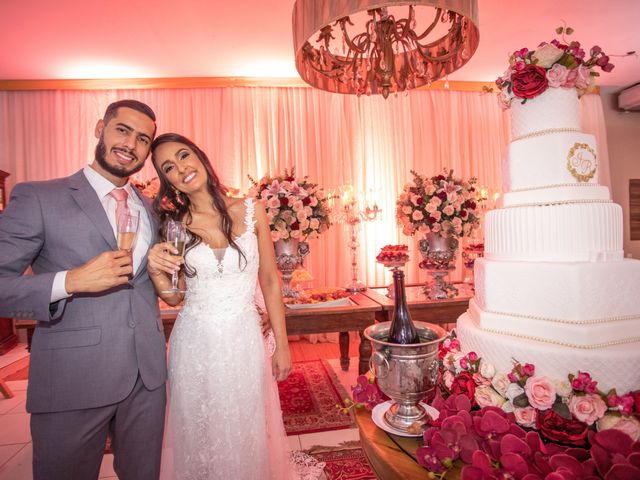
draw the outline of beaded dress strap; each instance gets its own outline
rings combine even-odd
[[[246,212],[244,222],[248,230],[254,231],[256,222],[255,215],[254,217],[255,209],[255,201],[252,197],[247,197],[244,202],[246,208]]]

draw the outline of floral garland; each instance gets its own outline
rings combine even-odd
[[[416,452],[418,462],[432,473],[430,478],[444,478],[448,471],[461,469],[461,480],[505,478],[558,480],[567,479],[640,479],[640,390],[620,395],[613,389],[605,393],[599,390],[596,383],[586,371],[568,376],[567,380],[554,381],[536,374],[534,365],[515,362],[511,372],[501,373],[473,352],[463,354],[454,332],[440,346],[439,354],[440,364],[439,387],[430,403],[441,413],[423,433],[423,444]],[[375,378],[361,375],[352,389],[353,402],[348,402],[347,408],[355,407],[371,409],[389,398],[380,390]]]
[[[614,67],[609,58],[599,46],[594,46],[590,49],[588,59],[584,50],[579,42],[573,41],[567,44],[563,34],[570,35],[574,32],[572,28],[558,27],[555,32],[563,35],[561,43],[557,38],[548,43],[543,41],[535,50],[523,48],[513,53],[509,59],[509,67],[502,76],[495,81],[500,90],[498,97],[500,105],[504,108],[509,108],[514,98],[522,99],[522,103],[541,94],[549,88],[575,88],[580,96],[594,85],[594,78],[600,74],[595,70],[596,66],[605,72],[610,72]]]
[[[453,176],[453,171],[445,168],[443,174],[430,177],[425,177],[412,170],[413,180],[404,186],[396,205],[396,218],[405,235],[412,235],[417,232],[425,234],[432,233],[438,233],[443,236],[465,237],[469,235],[479,222],[477,211],[477,195],[475,187],[476,179],[472,178],[467,182]]]
[[[309,182],[306,176],[301,180],[296,179],[294,167],[289,172],[286,168],[283,174],[273,177],[268,175],[257,181],[249,176],[253,186],[250,190],[249,194],[264,201],[270,225],[271,235],[274,242],[281,239],[286,240],[290,238],[303,240],[316,238],[330,227],[329,210],[326,193],[317,184]]]

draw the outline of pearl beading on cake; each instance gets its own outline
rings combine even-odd
[[[550,134],[557,133],[580,132],[582,130],[575,128],[551,128],[549,129],[541,130],[533,132],[513,138],[511,141],[514,142],[525,139],[534,137],[538,137]]]
[[[573,344],[568,342],[564,342],[549,340],[534,336],[513,333],[496,330],[488,328],[481,328],[483,331],[499,335],[519,338],[544,343],[556,345],[564,347],[586,350],[592,350],[610,347],[612,346],[624,344],[640,342],[640,337],[633,337],[614,341],[588,345]]]
[[[517,189],[513,189],[509,192],[523,192],[541,190],[553,188],[572,187],[598,187],[602,185],[595,183],[562,183],[558,184],[554,184],[525,188]]]
[[[584,325],[601,324],[619,321],[636,320],[640,320],[640,315],[636,315],[616,316],[598,319],[582,320],[573,321],[573,320],[562,319],[540,316],[535,316],[513,313],[508,313],[489,310],[483,310],[487,313],[495,315],[520,318],[541,321],[574,325]]]
[[[578,200],[554,201],[539,203],[531,203],[512,205],[504,206],[501,208],[505,209],[527,207],[547,206],[566,205],[570,204],[607,203],[613,203],[613,200],[587,199],[582,199]]]

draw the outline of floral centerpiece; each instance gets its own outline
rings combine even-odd
[[[580,96],[593,86],[595,77],[599,75],[598,68],[605,72],[610,72],[614,67],[609,58],[599,46],[593,46],[589,51],[588,56],[579,42],[575,41],[567,42],[563,36],[573,34],[573,28],[557,27],[556,32],[562,35],[562,41],[555,39],[548,43],[543,41],[535,50],[523,48],[513,53],[509,60],[509,67],[502,76],[497,79],[496,83],[500,91],[498,97],[502,108],[509,108],[514,98],[520,99],[523,103],[541,94],[549,88],[575,88]]]
[[[404,186],[397,202],[396,215],[397,220],[405,235],[412,235],[418,232],[425,234],[432,233],[437,233],[442,236],[463,237],[469,235],[473,228],[477,226],[479,222],[477,210],[477,193],[475,188],[476,178],[466,181],[453,176],[453,171],[445,168],[443,174],[430,177],[425,177],[412,170],[413,180]]]
[[[270,225],[271,234],[273,241],[295,239],[303,240],[316,238],[330,227],[329,210],[326,194],[317,184],[310,182],[306,176],[301,179],[295,179],[295,169],[291,168],[289,172],[286,168],[283,174],[276,176],[265,176],[258,181],[249,177],[253,185],[249,194],[264,201]]]
[[[440,345],[440,386],[431,404],[440,414],[423,433],[423,445],[416,452],[418,462],[433,474],[433,478],[443,478],[449,470],[461,470],[460,479],[467,480],[490,478],[563,479],[623,479],[640,478],[640,390],[619,395],[614,388],[606,393],[599,390],[596,381],[586,372],[571,374],[565,379],[553,379],[537,374],[534,365],[515,361],[511,372],[499,372],[473,352],[463,354],[454,333]],[[370,409],[385,400],[374,379],[361,376],[352,389],[354,400],[347,405]]]
[[[160,185],[160,180],[156,177],[152,177],[154,178],[144,181],[136,178],[132,178],[131,182],[143,195],[151,199],[155,199],[159,191]]]

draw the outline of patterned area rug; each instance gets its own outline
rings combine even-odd
[[[347,449],[329,449],[325,451],[311,451],[310,454],[319,461],[327,463],[324,470],[327,480],[376,480],[376,476],[371,469],[361,448],[349,448]]]
[[[324,359],[293,363],[292,370],[287,380],[278,384],[285,428],[288,435],[297,435],[356,427],[350,414],[342,413],[336,405],[344,406],[344,398],[349,396],[340,383],[329,364]]]

